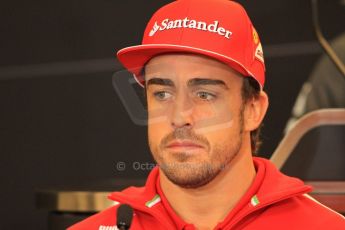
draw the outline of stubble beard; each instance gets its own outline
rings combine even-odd
[[[163,172],[168,179],[173,183],[183,188],[190,188],[188,189],[198,188],[208,184],[210,182],[215,178],[224,170],[228,167],[233,159],[237,154],[240,148],[240,143],[237,144],[233,152],[230,154],[225,148],[215,147],[211,154],[211,156],[208,161],[188,162],[188,153],[181,152],[177,154],[177,161],[170,163],[166,163],[164,158],[160,158],[160,167]],[[184,161],[180,159],[182,159],[187,159]],[[216,161],[215,158],[219,158]],[[158,162],[158,159],[155,160]]]
[[[161,143],[157,148],[149,144],[154,158],[165,175],[171,182],[183,188],[188,188],[190,189],[202,187],[210,182],[229,166],[232,161],[238,154],[242,145],[243,119],[243,111],[240,112],[240,130],[236,140],[229,141],[228,143],[219,144],[214,146],[212,152],[210,149],[210,145],[206,138],[195,134],[191,129],[184,127],[175,130],[162,139]],[[208,146],[208,155],[207,160],[199,161],[192,161],[190,160],[192,156],[186,152],[174,153],[174,157],[172,161],[167,160],[166,154],[170,154],[169,152],[162,150],[168,141],[174,139],[186,139],[203,143],[206,146]]]

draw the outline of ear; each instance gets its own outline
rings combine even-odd
[[[259,127],[266,113],[269,103],[267,94],[263,91],[262,90],[257,98],[254,97],[248,101],[247,102],[245,106],[244,117],[244,130],[247,131],[252,131]]]

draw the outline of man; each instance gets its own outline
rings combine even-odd
[[[109,198],[117,202],[130,205],[135,210],[130,229],[326,229],[344,229],[345,223],[344,218],[313,200],[306,194],[311,189],[300,180],[282,175],[269,161],[259,158],[253,158],[252,154],[257,147],[257,136],[259,127],[268,107],[268,98],[263,90],[265,75],[263,53],[258,35],[244,9],[236,2],[225,0],[179,0],[165,6],[156,12],[148,24],[144,36],[142,45],[122,49],[118,53],[118,58],[126,68],[134,74],[136,79],[146,90],[149,120],[148,125],[149,145],[154,158],[159,166],[152,170],[144,188],[129,188],[121,192],[113,192]],[[116,229],[116,215],[119,205],[114,206],[75,225],[69,229]]]

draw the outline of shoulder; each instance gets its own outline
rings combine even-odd
[[[342,228],[340,229],[345,229],[345,217],[319,202],[307,194],[305,194],[299,197],[299,198],[302,204],[301,207],[305,207],[302,209],[306,209],[307,213],[312,217],[320,219],[320,224],[325,223],[323,224],[328,224],[323,226],[329,226],[327,227],[334,226],[330,223],[332,223],[336,224],[337,223],[341,224]]]
[[[273,204],[266,209],[265,214],[266,218],[279,225],[283,223],[288,224],[288,229],[325,229],[340,230],[345,229],[345,218],[340,214],[334,211],[320,203],[308,195],[304,194],[284,200],[275,204]]]

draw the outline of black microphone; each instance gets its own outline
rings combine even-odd
[[[132,221],[133,215],[133,208],[129,205],[125,204],[121,204],[117,210],[117,226],[119,230],[128,230],[130,227]]]

